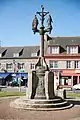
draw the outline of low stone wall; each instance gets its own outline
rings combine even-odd
[[[66,99],[66,90],[62,89],[57,89],[59,90],[55,90],[55,95],[60,97],[64,99]]]

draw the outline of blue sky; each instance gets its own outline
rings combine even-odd
[[[0,34],[1,46],[22,46],[39,45],[40,41],[40,37],[38,33],[37,32],[34,36],[32,29],[32,19],[33,19],[35,14],[37,11],[41,11],[41,4],[43,4],[45,8],[45,11],[49,11],[52,17],[54,22],[53,23],[53,30],[50,36],[80,36],[80,1],[78,0],[0,0]]]

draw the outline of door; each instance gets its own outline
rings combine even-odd
[[[77,76],[73,76],[73,85],[76,85],[77,83]]]

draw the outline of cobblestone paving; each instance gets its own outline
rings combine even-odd
[[[72,108],[66,110],[56,111],[28,111],[24,110],[16,109],[10,107],[9,104],[13,99],[0,99],[0,120],[80,120],[80,107],[78,106],[76,106]]]

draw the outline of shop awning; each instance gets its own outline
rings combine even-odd
[[[19,72],[21,73],[16,73],[16,77],[22,77],[22,76],[26,79],[28,79],[28,73]]]
[[[80,76],[80,74],[72,73],[61,73],[61,76]]]
[[[11,73],[0,73],[0,78],[5,78]]]

